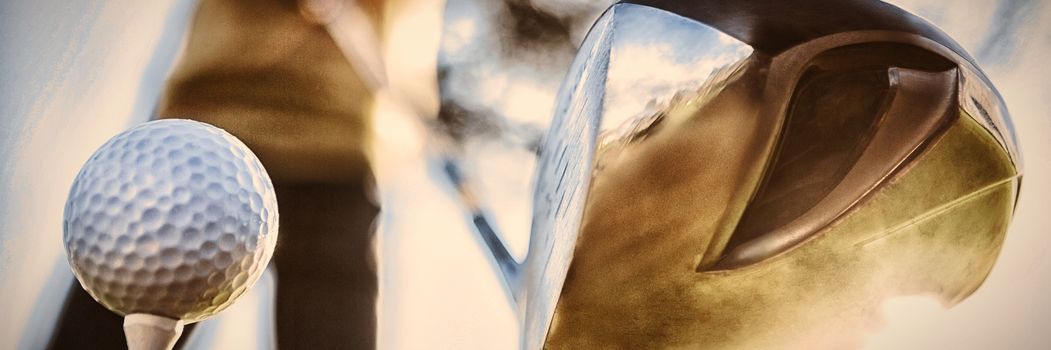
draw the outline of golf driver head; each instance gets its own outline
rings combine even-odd
[[[854,347],[888,297],[923,294],[933,296],[948,306],[963,300],[982,283],[995,261],[1014,210],[1022,173],[1022,161],[1004,101],[973,59],[951,39],[924,20],[882,1],[631,1],[613,5],[595,23],[580,48],[557,97],[553,121],[541,150],[536,182],[532,233],[519,302],[523,323],[522,348],[683,347],[729,348]]]

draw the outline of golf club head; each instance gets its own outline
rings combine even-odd
[[[522,348],[552,348],[665,346],[726,348],[803,346],[856,347],[857,332],[867,326],[884,299],[899,295],[928,294],[952,306],[979,287],[996,259],[1016,201],[1023,166],[1011,123],[1000,95],[966,52],[932,25],[894,6],[874,1],[793,1],[773,3],[758,1],[633,1],[613,5],[592,25],[558,93],[552,124],[541,147],[535,185],[530,251],[511,284],[522,320]]]

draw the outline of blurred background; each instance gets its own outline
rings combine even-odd
[[[461,167],[516,258],[524,257],[528,240],[532,173],[536,146],[552,115],[554,96],[577,47],[593,20],[612,2],[603,0],[392,0],[383,2],[374,18],[376,43],[364,52],[376,55],[383,64],[365,59],[354,67],[384,76],[390,93],[378,94],[368,108],[370,135],[368,153],[377,184],[375,196],[381,207],[374,244],[378,262],[377,347],[385,349],[510,349],[518,347],[517,321],[487,254],[445,169],[449,161]],[[134,124],[150,120],[183,53],[197,2],[184,0],[12,1],[0,2],[0,311],[0,349],[35,349],[44,347],[51,337],[72,278],[61,247],[61,216],[68,188],[83,162],[108,138]],[[1025,161],[1025,175],[1018,209],[997,264],[981,289],[950,311],[921,296],[888,301],[881,329],[871,331],[869,349],[986,348],[1047,349],[1051,336],[1046,330],[1051,321],[1051,235],[1047,235],[1051,169],[1051,77],[1043,62],[1051,53],[1051,0],[992,0],[948,2],[928,0],[889,1],[938,25],[974,56],[1004,97],[1012,115]],[[204,322],[190,344],[192,348],[246,349],[271,347],[274,341],[265,333],[273,319],[273,280],[265,277],[253,292],[218,318]]]

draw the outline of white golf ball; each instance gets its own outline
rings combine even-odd
[[[186,120],[159,120],[142,124],[112,138],[91,156],[74,181],[66,203],[63,236],[68,260],[76,277],[95,300],[118,314],[145,313],[191,322],[202,320],[224,309],[254,284],[271,258],[278,234],[278,210],[272,183],[259,160],[242,142],[223,130],[207,124]]]

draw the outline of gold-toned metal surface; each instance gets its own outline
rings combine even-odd
[[[841,71],[817,64],[808,70],[800,82],[788,114],[779,151],[769,166],[766,182],[759,188],[747,214],[740,220],[730,243],[731,252],[719,263],[720,267],[728,268],[758,261],[776,254],[801,241],[848,210],[916,151],[945,124],[946,119],[955,115],[955,98],[957,71],[952,69],[941,72],[927,72],[893,67],[867,68]],[[862,51],[859,55],[874,54]]]
[[[603,131],[597,143],[585,208],[566,277],[543,346],[547,348],[704,348],[708,349],[857,348],[879,319],[882,302],[894,296],[932,295],[950,307],[972,293],[984,280],[994,263],[1013,212],[1021,176],[1020,161],[1010,124],[998,95],[967,55],[934,28],[912,27],[880,7],[870,12],[872,23],[830,25],[818,31],[749,33],[738,26],[770,29],[786,23],[758,15],[756,22],[735,23],[713,18],[706,22],[757,48],[750,56],[715,73],[696,91],[677,94],[670,104],[616,132]],[[631,4],[615,6],[606,16],[631,15]],[[749,8],[723,4],[739,12]]]
[[[980,285],[993,264],[1012,213],[1018,176],[1009,158],[987,131],[969,117],[957,118],[932,146],[870,195],[858,208],[819,232],[810,242],[776,257],[738,269],[696,273],[697,256],[693,248],[708,237],[695,227],[714,209],[688,193],[639,189],[639,178],[611,173],[596,176],[575,255],[548,337],[547,348],[629,348],[668,347],[725,349],[756,348],[839,348],[859,346],[863,330],[878,317],[880,303],[889,296],[931,293],[950,306],[960,301]],[[684,157],[690,150],[674,143],[653,141],[653,148]],[[624,161],[622,174],[653,171],[651,163]],[[651,178],[654,187],[686,186]],[[667,130],[671,134],[689,134],[692,130]],[[702,177],[681,180],[701,184]]]

